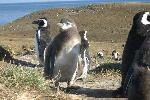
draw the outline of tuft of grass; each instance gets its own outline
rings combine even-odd
[[[4,91],[4,93],[9,91],[13,91],[11,96],[10,97],[10,98],[15,98],[19,98],[19,99],[24,97],[30,99],[29,100],[33,99],[38,100],[43,100],[47,99],[52,100],[59,100],[57,99],[65,100],[63,96],[61,95],[59,95],[59,98],[55,91],[55,88],[53,86],[52,81],[45,80],[42,73],[42,68],[33,68],[25,66],[17,66],[12,64],[8,64],[4,62],[0,62],[0,85],[5,85],[3,86],[9,89],[6,91]],[[6,98],[4,94],[2,94],[2,98]],[[8,100],[9,98],[9,97],[6,97]],[[0,95],[1,97],[1,93]],[[28,97],[29,95],[29,98]]]
[[[6,85],[6,86],[12,88],[10,87],[21,88],[26,88],[33,89],[44,90],[46,88],[45,84],[45,80],[43,76],[42,75],[41,70],[40,70],[37,68],[31,68],[23,66],[19,66],[8,64],[1,64],[0,67],[1,65],[0,70],[0,83],[2,83]]]
[[[90,72],[88,73],[96,75],[97,74],[102,76],[103,77],[116,76],[120,76],[121,72],[120,73],[121,62],[120,61],[116,61],[109,59],[104,59],[104,62],[99,64],[95,69],[90,70]]]

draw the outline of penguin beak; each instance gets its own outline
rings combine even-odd
[[[40,22],[38,21],[33,21],[32,24],[38,24]]]

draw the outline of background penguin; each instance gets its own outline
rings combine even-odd
[[[35,48],[37,56],[39,60],[40,64],[44,65],[44,61],[45,49],[48,44],[49,44],[52,39],[50,36],[50,26],[47,20],[47,18],[43,17],[44,18],[39,18],[39,19],[32,22],[33,24],[37,24],[38,25],[38,29],[36,30],[35,39]]]
[[[69,86],[73,84],[75,80],[76,75],[78,68],[78,60],[80,52],[81,38],[78,32],[75,22],[72,20],[67,18],[63,18],[63,20],[62,18],[59,24],[58,22],[58,26],[60,26],[60,32],[53,40],[48,46],[46,51],[45,62],[44,74],[46,78],[49,78],[53,80],[58,90],[59,88],[59,82],[67,82],[68,87]]]
[[[14,61],[14,59],[10,52],[1,46],[0,47],[0,61],[3,61],[9,63],[13,63]]]
[[[97,57],[101,59],[104,59],[104,55],[103,51],[105,50],[102,50],[97,53]]]
[[[142,68],[144,64],[147,65],[149,65],[150,59],[147,58],[150,57],[150,56],[148,52],[150,52],[149,49],[149,47],[147,47],[149,45],[148,42],[146,47],[143,48],[147,48],[145,49],[141,48],[146,38],[146,37],[150,35],[150,25],[149,19],[150,21],[149,12],[140,12],[136,14],[133,19],[133,24],[127,39],[126,44],[124,48],[122,60],[122,64],[121,68],[122,78],[121,87],[114,93],[117,94],[118,94],[122,96],[127,96],[127,91],[130,81],[131,75],[132,77],[134,67],[140,67]],[[135,83],[139,89],[136,90],[139,90],[145,86],[141,87],[139,85],[139,84],[144,85],[144,84],[145,83],[141,84],[141,79],[136,78],[140,81],[135,81],[138,83]],[[141,72],[143,72],[139,70],[134,70],[134,72],[138,71],[138,75],[140,71]],[[139,52],[139,50],[142,50],[141,54],[137,52]],[[139,57],[137,56],[142,56],[141,59],[138,59]],[[141,62],[141,60],[143,64],[142,65],[138,62]],[[135,74],[134,78],[138,77]],[[132,99],[135,100],[139,100],[137,99]],[[131,89],[134,91],[137,91],[135,90]],[[134,97],[137,95],[133,95]],[[147,56],[144,55],[147,54]],[[138,60],[136,61],[137,58]],[[146,75],[145,78],[147,77]],[[139,99],[142,100],[144,99]],[[142,90],[141,92],[143,92]],[[138,65],[135,65],[136,64]]]
[[[87,73],[90,67],[91,58],[89,52],[89,42],[87,38],[87,34],[86,36],[87,32],[88,31],[80,31],[79,33],[81,37],[81,41],[80,54],[79,65],[80,63],[79,68],[78,72],[79,70],[78,75],[79,77],[76,78],[79,79],[82,78],[80,79],[85,79],[87,77]]]
[[[113,50],[112,53],[112,59],[116,61],[119,60],[119,52],[118,52],[115,50]]]

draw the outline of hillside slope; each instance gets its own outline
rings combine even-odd
[[[21,37],[25,37],[30,38],[34,36],[34,33],[35,27],[31,24],[33,20],[34,20],[41,17],[46,17],[50,20],[51,26],[51,32],[54,36],[57,32],[58,34],[58,29],[56,25],[62,17],[66,16],[70,16],[74,19],[77,24],[79,30],[83,30],[84,29],[88,31],[88,36],[90,41],[94,41],[101,42],[114,40],[112,41],[117,42],[124,42],[131,27],[132,23],[132,19],[135,14],[136,13],[143,10],[150,10],[150,4],[143,4],[134,3],[130,4],[114,4],[94,5],[90,5],[86,7],[77,8],[73,9],[49,9],[36,12],[33,13],[25,16],[13,22],[3,26],[0,26],[0,35],[2,36]]]

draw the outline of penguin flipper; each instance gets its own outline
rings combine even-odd
[[[46,79],[52,79],[54,73],[54,69],[55,57],[56,55],[55,50],[54,50],[52,45],[49,45],[46,50],[45,57],[45,62],[44,66],[45,64],[44,69],[44,75]]]

